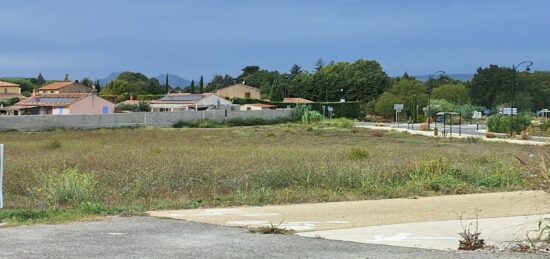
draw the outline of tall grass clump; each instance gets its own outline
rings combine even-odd
[[[77,169],[68,169],[58,174],[54,173],[43,177],[43,190],[46,196],[46,201],[51,205],[57,207],[63,207],[68,206],[75,207],[80,206],[81,203],[91,200],[93,197],[93,189],[96,182],[93,175],[80,173]]]
[[[342,128],[353,128],[355,124],[354,121],[351,120],[346,118],[338,118],[336,119],[326,120],[322,122],[322,124],[329,127]]]
[[[62,146],[61,142],[58,140],[50,140],[52,141],[48,141],[45,145],[45,148],[49,150],[55,150],[61,148]]]

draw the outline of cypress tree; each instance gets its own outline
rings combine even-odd
[[[203,76],[201,76],[200,79],[199,86],[199,90],[201,94],[204,93],[204,87]]]
[[[169,93],[170,91],[169,80],[169,76],[167,72],[165,80],[166,92]]]
[[[192,95],[195,91],[195,85],[194,80],[192,80],[190,88],[190,93],[192,93]]]

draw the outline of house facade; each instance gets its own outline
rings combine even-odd
[[[21,94],[21,90],[20,85],[12,83],[1,81],[0,82],[0,101],[8,100],[12,98],[19,98],[21,99],[26,98],[22,95]]]
[[[8,115],[21,115],[25,114],[30,115],[56,115],[79,114],[106,114],[114,112],[115,104],[91,93],[72,93],[70,94],[46,94],[33,96],[19,102],[12,106],[4,108],[6,109]]]
[[[242,84],[237,84],[229,86],[219,89],[215,92],[217,95],[227,99],[239,98],[254,99],[260,99],[260,89]]]
[[[54,94],[75,93],[91,93],[93,89],[89,87],[81,84],[76,81],[74,82],[66,81],[64,82],[57,82],[46,85],[36,90],[37,95],[38,94]]]
[[[215,94],[210,93],[200,94],[192,94],[184,93],[182,94],[169,94],[158,100],[155,100],[150,103],[151,111],[154,112],[169,112],[178,111],[201,110],[205,110],[218,109],[224,106],[229,106],[233,103]]]

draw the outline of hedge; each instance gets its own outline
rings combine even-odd
[[[323,105],[325,110],[324,113],[328,115],[328,106],[333,107],[332,117],[335,118],[343,117],[353,119],[361,119],[365,116],[364,112],[366,109],[367,102],[347,102],[343,103],[337,102],[315,102],[317,103],[306,104],[312,107],[311,109],[320,113],[323,114]],[[233,104],[239,104],[239,105],[256,103],[269,104],[275,105],[279,108],[293,108],[298,104],[294,103],[273,102],[265,100],[256,99],[252,99],[234,98],[232,100]]]

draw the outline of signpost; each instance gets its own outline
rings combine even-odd
[[[517,108],[502,108],[502,113],[505,115],[517,115]]]
[[[400,112],[403,110],[404,106],[404,104],[394,104],[394,109],[396,112],[396,121],[398,125],[398,129],[399,127],[399,121],[400,123],[399,116]]]
[[[329,119],[332,119],[332,113],[334,109],[332,106],[328,106],[327,111],[328,109],[329,115]]]
[[[3,167],[4,159],[3,148],[3,144],[0,144],[0,208],[3,208],[3,188],[2,190],[3,183],[2,178],[3,180]]]

